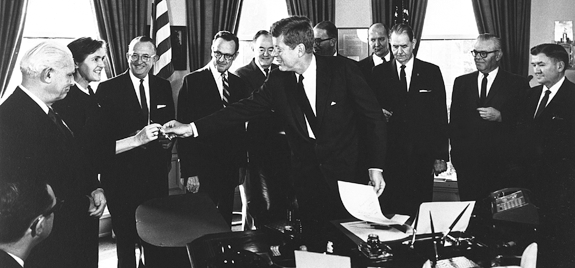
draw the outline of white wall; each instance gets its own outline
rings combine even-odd
[[[369,27],[372,23],[371,0],[336,0],[335,20],[334,24],[338,27]]]

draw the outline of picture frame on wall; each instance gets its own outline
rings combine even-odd
[[[338,54],[345,56],[356,61],[359,61],[365,58],[369,55],[368,34],[368,27],[362,27],[358,28],[338,28]]]

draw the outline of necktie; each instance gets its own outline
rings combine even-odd
[[[408,91],[406,79],[405,67],[406,67],[405,65],[401,65],[400,76],[400,85],[405,92],[407,92]]]
[[[488,79],[487,81],[488,73],[484,73],[486,74],[483,74],[483,78],[481,84],[481,90],[480,94],[479,107],[484,107],[486,101],[487,93],[487,87]]]
[[[93,90],[89,84],[87,88],[89,92],[90,97],[91,96],[94,96],[95,94]]]
[[[265,68],[264,70],[266,78],[269,76],[269,68]]]
[[[222,79],[223,89],[223,97],[222,99],[224,107],[228,106],[229,104],[230,95],[229,88],[229,84],[227,78],[226,73],[222,73],[221,75]]]
[[[544,95],[539,104],[534,117],[535,118],[539,117],[541,113],[542,113],[546,106],[549,98],[549,96],[551,92],[550,90],[546,90]]]
[[[144,79],[140,79],[139,91],[140,93],[140,101],[142,113],[146,118],[147,121],[148,119],[149,113],[145,91],[143,83]]]
[[[70,139],[74,137],[73,133],[68,127],[62,120],[58,114],[50,107],[49,106],[48,116],[56,125],[61,133],[67,138]]]
[[[303,111],[306,118],[312,130],[316,133],[317,125],[317,119],[311,107],[310,102],[306,94],[304,87],[303,82],[302,82],[304,78],[303,75],[300,75],[298,83],[297,82],[296,96],[298,104]]]

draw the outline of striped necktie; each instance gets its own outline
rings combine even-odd
[[[222,100],[224,107],[228,106],[229,104],[230,96],[229,87],[229,83],[225,72],[221,74],[223,87],[223,96]]]

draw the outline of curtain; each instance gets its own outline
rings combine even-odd
[[[304,16],[308,17],[311,21],[313,25],[323,21],[330,21],[335,23],[335,0],[286,0],[288,10],[288,14],[292,16],[296,15],[299,16]]]
[[[395,24],[400,23],[408,23],[412,28],[415,34],[414,38],[418,41],[414,49],[414,55],[416,55],[420,44],[421,33],[422,33],[428,0],[372,0],[372,13],[373,23],[381,22],[389,28]]]
[[[500,66],[504,70],[523,76],[527,76],[528,72],[529,56],[530,22],[531,0],[502,1],[496,0],[472,0],[473,7],[478,27],[479,33],[491,33],[500,37],[502,42],[503,58]]]
[[[11,75],[16,63],[22,39],[26,15],[28,0],[14,0],[10,1],[0,1],[0,22],[2,26],[0,29],[0,51],[0,97],[2,97],[10,80]]]
[[[214,35],[221,30],[227,30],[237,35],[242,4],[244,0],[231,0],[227,1],[209,0],[187,0],[187,8],[186,12],[187,18],[188,32],[189,54],[190,70],[195,70],[204,66],[211,59],[211,42]]]
[[[148,19],[147,15],[148,1],[138,0],[140,1],[126,0],[93,0],[100,36],[107,42],[109,58],[107,73],[108,77],[113,77],[123,72],[128,69],[128,63],[125,55],[128,50],[128,45],[133,38],[143,35],[147,35],[146,30]]]

